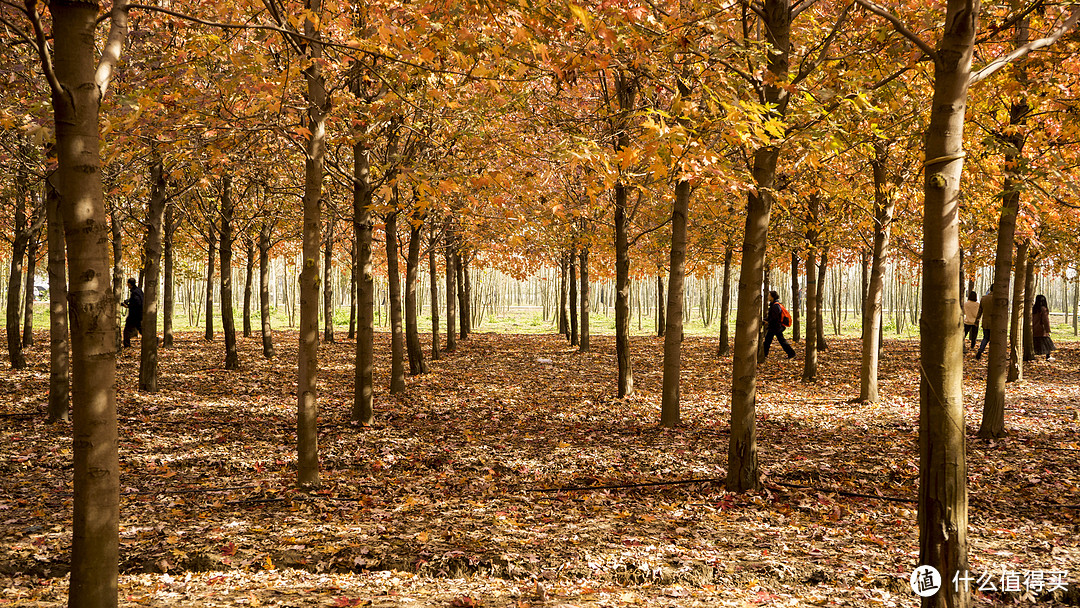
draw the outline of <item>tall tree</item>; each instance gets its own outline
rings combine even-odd
[[[225,369],[236,370],[240,368],[237,346],[233,305],[232,272],[233,223],[235,212],[235,203],[232,192],[232,177],[226,174],[221,181],[220,206],[220,283],[222,325],[226,348]]]
[[[156,392],[158,375],[158,350],[157,329],[158,287],[161,276],[160,270],[166,202],[166,183],[163,162],[160,156],[154,153],[150,164],[150,179],[151,191],[147,208],[146,231],[146,240],[144,254],[144,272],[145,282],[143,312],[141,323],[142,335],[140,347],[139,389],[146,392]]]
[[[887,189],[888,142],[880,138],[875,138],[873,144],[874,155],[870,162],[874,181],[873,244],[868,282],[865,294],[862,313],[862,352],[860,393],[859,400],[863,402],[877,402],[879,398],[878,383],[878,358],[880,350],[880,337],[882,318],[882,300],[886,259],[888,255],[894,204],[893,199]]]
[[[119,539],[119,470],[116,401],[117,302],[106,281],[109,273],[108,233],[101,176],[99,112],[127,34],[127,9],[125,0],[118,0],[112,5],[110,29],[99,59],[95,41],[99,4],[93,0],[53,0],[49,5],[55,49],[51,54],[35,1],[26,2],[46,78],[50,86],[55,118],[60,204],[63,216],[68,252],[72,376],[74,505],[71,566],[68,602],[69,608],[109,608],[117,606]]]
[[[60,197],[54,183],[55,173],[50,173],[46,178],[46,209],[49,287],[50,299],[50,380],[48,410],[49,422],[68,422],[70,401],[70,350],[68,320],[65,240],[63,222],[59,206]]]
[[[661,425],[670,428],[678,425],[681,421],[680,396],[681,343],[683,338],[683,314],[685,266],[688,212],[691,190],[689,181],[682,179],[676,184],[674,202],[672,206],[671,223],[672,229],[671,236],[667,306],[665,329],[661,413]]]

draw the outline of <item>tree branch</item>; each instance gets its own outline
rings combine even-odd
[[[823,41],[817,47],[819,51],[816,59],[812,60],[809,65],[805,65],[805,60],[813,51],[808,52],[800,66],[798,74],[792,79],[792,85],[797,84],[803,80],[821,65],[827,58],[827,54],[842,25],[847,18],[851,8],[855,4],[848,4],[843,10],[837,19],[832,29]]]
[[[1053,44],[1065,34],[1074,28],[1080,18],[1080,6],[1073,6],[1065,20],[1058,27],[1045,37],[1030,42],[1018,48],[1004,56],[991,62],[971,75],[969,79],[969,86],[982,81],[1003,67],[1033,51],[1047,47]]]
[[[898,18],[886,9],[875,4],[869,0],[855,0],[856,3],[873,13],[885,19],[891,23],[896,31],[908,39],[926,54],[932,58],[936,58],[936,52],[930,45],[908,29]]]
[[[98,87],[100,98],[104,97],[108,88],[114,68],[119,60],[128,31],[128,8],[126,0],[115,0],[111,10],[111,22],[110,29],[95,76],[95,82]]]
[[[39,54],[44,74],[54,95],[60,95],[63,91],[63,87],[56,76],[48,46],[41,23],[40,16],[37,11],[37,0],[26,0],[25,4],[26,10],[26,14],[32,25],[35,36],[34,45],[37,49]]]

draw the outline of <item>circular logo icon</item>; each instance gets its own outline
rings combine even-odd
[[[910,577],[910,585],[913,592],[921,597],[930,597],[936,594],[940,588],[942,580],[939,571],[934,567],[927,565],[920,565],[912,573]]]

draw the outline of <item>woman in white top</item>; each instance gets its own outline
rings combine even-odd
[[[977,339],[978,329],[978,320],[980,308],[977,294],[974,290],[968,291],[967,300],[964,304],[964,332],[965,340],[970,333],[970,345],[973,350]]]

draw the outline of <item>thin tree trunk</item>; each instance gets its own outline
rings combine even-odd
[[[243,335],[246,339],[252,337],[251,310],[254,277],[255,255],[255,244],[253,239],[245,237],[244,241],[246,250],[245,269],[245,279],[243,299],[242,327]]]
[[[729,244],[725,248],[723,279],[721,302],[720,334],[719,339],[718,355],[727,355],[730,351],[729,337],[730,313],[730,278],[733,253]]]
[[[21,293],[23,282],[23,264],[29,239],[26,215],[26,198],[29,194],[29,187],[24,177],[17,186],[15,196],[15,236],[13,243],[7,292],[6,313],[6,331],[9,360],[13,369],[23,369],[26,365],[20,330],[20,307],[22,302]]]
[[[467,338],[468,331],[466,331],[470,321],[469,314],[469,305],[465,288],[463,256],[465,255],[461,250],[460,243],[459,242],[454,255],[454,262],[456,274],[456,285],[459,314],[459,338],[463,340]]]
[[[1035,271],[1037,254],[1029,253],[1026,264],[1025,273],[1024,295],[1021,312],[1022,318],[1022,335],[1023,361],[1036,361],[1033,342],[1032,308],[1034,304],[1035,294]]]
[[[558,332],[569,339],[569,318],[567,312],[567,305],[568,301],[567,294],[569,285],[568,281],[569,273],[569,259],[565,255],[560,257],[560,309],[558,321]]]
[[[446,352],[453,352],[456,348],[456,292],[457,294],[455,259],[453,242],[452,217],[447,217],[445,224],[444,248],[446,304],[446,321],[447,325],[446,336]]]
[[[113,267],[112,272],[112,286],[114,299],[117,307],[123,300],[123,287],[125,283],[122,266],[123,251],[122,246],[122,232],[116,204],[114,203],[110,212],[110,220]],[[117,330],[117,347],[120,348],[122,332],[121,328],[122,318],[118,308],[116,316]]]
[[[578,264],[575,260],[576,247],[572,246],[570,250],[567,254],[567,264],[569,271],[569,276],[568,280],[569,290],[568,308],[569,314],[569,323],[567,335],[572,346],[580,346],[579,335],[577,301],[578,303],[578,275],[577,270]]]
[[[173,216],[175,207],[171,204],[166,204],[163,238],[163,270],[164,278],[163,301],[163,331],[162,348],[171,348],[174,342],[173,332],[174,296],[174,280],[175,282],[173,251],[173,241],[174,233],[177,227]]]
[[[407,255],[406,270],[405,305],[406,343],[411,376],[427,373],[427,364],[424,358],[419,336],[417,285],[418,279],[422,224],[411,223],[410,240]]]
[[[471,332],[472,322],[472,306],[471,302],[472,288],[470,277],[469,264],[470,258],[467,253],[463,251],[459,254],[462,276],[462,287],[460,292],[463,305],[461,311],[462,332],[461,339],[467,339]]]
[[[226,349],[225,363],[224,368],[228,370],[238,370],[240,366],[236,340],[232,292],[232,246],[234,241],[232,224],[234,213],[234,204],[231,194],[231,176],[224,176],[222,184],[221,202],[220,257],[221,265],[220,282],[222,325]]]
[[[585,353],[590,351],[590,288],[588,268],[589,252],[588,245],[583,245],[578,256],[580,269],[580,288],[579,292],[580,302],[580,315],[579,322],[580,328],[579,345],[579,352]]]
[[[155,154],[150,176],[151,192],[147,212],[147,233],[144,256],[144,273],[145,279],[144,298],[141,323],[142,333],[140,348],[139,389],[145,392],[157,392],[158,366],[157,316],[158,304],[158,286],[160,277],[165,209],[166,205],[166,183],[162,160]]]
[[[796,251],[792,251],[791,256],[791,306],[790,313],[792,317],[792,340],[798,343],[801,339],[800,314],[801,302],[799,278],[799,256]]]
[[[625,185],[620,182],[615,185],[615,208],[614,212],[615,230],[615,308],[616,356],[618,367],[617,385],[619,398],[632,394],[634,390],[633,374],[630,347],[630,255],[628,239],[629,219],[626,214],[627,194]]]
[[[820,252],[818,272],[817,274],[818,280],[815,309],[815,314],[817,315],[816,330],[816,347],[818,351],[826,351],[828,347],[825,339],[823,313],[825,298],[825,278],[827,269],[829,246],[823,246]]]
[[[385,221],[386,231],[386,247],[388,282],[391,335],[391,374],[389,392],[393,394],[404,392],[405,388],[404,355],[404,338],[402,328],[402,318],[397,233],[397,211],[391,211],[386,217]]]
[[[866,286],[863,291],[862,306],[862,351],[860,397],[860,402],[875,402],[879,401],[878,380],[878,368],[880,349],[882,317],[882,298],[884,282],[885,264],[889,254],[889,245],[894,204],[892,198],[887,191],[888,146],[884,140],[876,138],[874,142],[875,155],[871,162],[875,188],[874,213],[874,241],[870,267],[869,280],[864,282]],[[864,276],[867,267],[863,264]]]
[[[326,132],[325,123],[330,104],[322,71],[323,46],[319,27],[309,18],[303,18],[303,30],[309,40],[305,44],[309,61],[303,71],[307,86],[305,126],[310,133],[305,143],[305,182],[303,204],[302,247],[302,268],[299,279],[300,291],[300,319],[297,372],[297,484],[300,489],[319,485],[319,465],[317,431],[318,407],[318,357],[319,257],[321,241],[321,229]],[[305,4],[310,15],[320,15],[322,11],[322,0],[307,0]]]
[[[657,278],[657,317],[657,337],[664,337],[665,333],[666,314],[665,307],[665,292],[662,275],[658,273]]]
[[[258,246],[259,253],[260,309],[260,320],[262,349],[264,357],[268,359],[275,357],[275,352],[270,317],[270,300],[269,285],[270,265],[269,252],[271,245],[270,239],[271,233],[271,227],[269,223],[264,223],[260,228]]]
[[[1023,380],[1022,344],[1022,331],[1021,324],[1024,313],[1024,303],[1025,271],[1027,263],[1027,254],[1029,247],[1029,242],[1025,240],[1017,246],[1013,284],[1012,303],[1009,330],[1009,368],[1007,382],[1014,382]]]
[[[215,255],[217,248],[217,233],[214,220],[215,211],[212,207],[208,213],[208,224],[207,267],[205,281],[205,326],[204,339],[207,341],[212,341],[214,336],[213,311],[213,282],[215,263]]]
[[[35,299],[35,286],[36,260],[40,241],[37,229],[31,229],[27,249],[27,266],[24,304],[22,344],[24,348],[32,346],[34,342],[33,335],[33,310]]]
[[[357,255],[356,265],[358,302],[357,307],[357,333],[354,376],[354,399],[350,418],[363,426],[370,426],[373,422],[373,381],[374,359],[373,347],[374,327],[374,287],[372,261],[372,192],[370,179],[369,152],[364,142],[358,141],[354,146],[353,213]]]
[[[70,371],[67,296],[65,239],[63,221],[59,207],[60,197],[54,186],[55,173],[46,177],[46,210],[49,290],[50,294],[50,380],[48,410],[48,422],[67,422],[69,418],[70,392]]]
[[[429,265],[429,284],[431,303],[432,337],[431,354],[432,360],[437,360],[441,358],[440,347],[440,327],[438,290],[437,281],[438,283],[436,252],[437,242],[435,225],[433,221],[430,226],[429,239],[428,261]]]
[[[804,345],[804,362],[802,380],[808,383],[815,382],[818,369],[817,355],[818,351],[816,341],[812,337],[816,335],[820,317],[815,309],[821,304],[818,295],[819,286],[816,243],[816,236],[808,238],[810,247],[806,255],[806,299],[807,303],[806,320],[806,334],[807,338]],[[816,197],[811,199],[816,201]]]
[[[323,337],[326,344],[335,342],[333,322],[334,318],[333,283],[332,257],[334,242],[334,220],[332,212],[328,218],[325,238],[323,280],[324,333]]]
[[[661,426],[670,428],[678,425],[681,420],[680,403],[681,344],[683,331],[684,273],[687,236],[686,232],[690,194],[690,183],[684,179],[676,184],[672,215],[672,225],[666,323],[666,333],[664,343],[663,376],[661,410]]]

